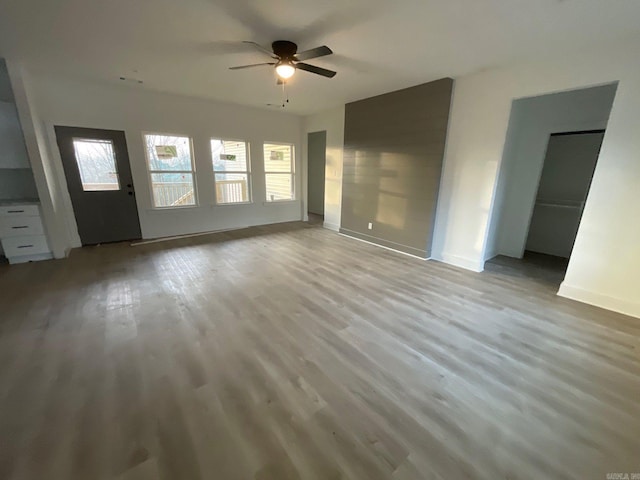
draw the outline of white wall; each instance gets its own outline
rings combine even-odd
[[[63,170],[55,139],[54,125],[74,126],[125,131],[143,238],[152,238],[296,220],[302,219],[302,199],[304,194],[301,181],[302,164],[301,117],[284,113],[225,104],[174,95],[156,93],[133,87],[105,85],[47,76],[32,78],[41,120],[47,131],[49,150],[60,186],[72,247],[80,244]],[[143,132],[173,133],[192,136],[193,141],[200,206],[186,208],[157,210],[152,207],[151,193],[142,138]],[[252,169],[253,203],[249,205],[235,205],[215,206],[209,141],[211,137],[247,140],[250,144]],[[296,156],[296,184],[297,200],[290,202],[265,203],[262,144],[266,141],[294,143]]]
[[[513,102],[509,124],[508,134],[502,159],[497,191],[502,193],[495,200],[484,259],[488,259],[498,254],[521,258],[523,255],[539,182],[543,167],[546,149],[550,134],[569,131],[605,129],[615,95],[617,84],[603,86],[517,100]]]
[[[309,116],[304,119],[305,144],[304,151],[306,156],[307,152],[306,145],[306,133],[325,130],[327,133],[325,185],[324,226],[333,230],[338,231],[340,227],[341,217],[342,187],[345,107],[340,107]]]
[[[64,258],[71,245],[65,220],[65,213],[61,190],[47,143],[47,137],[44,126],[37,108],[32,85],[28,76],[20,65],[7,60],[7,65],[12,87],[26,145],[43,215],[43,221],[49,245],[55,258]]]
[[[497,188],[497,175],[504,149],[512,101],[515,99],[615,82],[619,82],[599,160],[565,280],[559,294],[640,317],[640,221],[640,163],[637,156],[640,151],[640,65],[637,61],[637,40],[626,43],[608,46],[563,58],[490,70],[457,79],[447,149],[439,199],[434,255],[438,258],[469,269],[479,270],[483,268],[492,209]]]

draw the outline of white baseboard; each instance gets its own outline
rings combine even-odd
[[[150,239],[144,239],[132,241],[130,245],[132,247],[150,244],[174,240],[208,235],[217,233],[221,233],[236,230],[247,228],[251,227],[247,225],[248,226],[241,226],[234,228],[216,230],[210,231],[179,235],[163,237],[154,238]]]
[[[496,251],[490,251],[492,252],[487,252],[485,255],[485,257],[484,261],[486,262],[494,258],[500,254]]]
[[[564,281],[561,285],[557,295],[567,298],[599,307],[634,317],[640,318],[640,303],[619,298],[587,290],[578,287],[567,285]]]
[[[457,255],[443,252],[442,254],[432,257],[436,260],[455,266],[476,272],[482,272],[484,269],[484,261],[475,259],[472,259]]]
[[[324,228],[338,232],[339,232],[340,227],[339,225],[326,222],[323,223],[323,228]]]
[[[351,239],[359,241],[365,243],[397,253],[411,257],[416,259],[425,261],[427,260],[431,260],[431,256],[426,258],[414,255],[410,253],[388,247],[387,246],[372,242],[353,236],[342,233],[339,234],[342,236]]]
[[[49,260],[54,258],[53,254],[50,251],[49,253],[26,255],[16,257],[12,257],[8,258],[9,264],[13,265],[18,264],[32,262],[45,260]]]

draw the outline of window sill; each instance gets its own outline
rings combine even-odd
[[[156,214],[169,213],[183,211],[193,211],[201,209],[203,207],[200,205],[188,205],[190,206],[170,207],[160,207],[148,209],[147,208],[146,212],[152,214]]]
[[[213,207],[219,207],[238,206],[244,206],[251,205],[254,203],[252,202],[235,202],[231,203],[214,203],[210,205]]]
[[[267,201],[263,202],[263,205],[266,206],[278,205],[287,204],[291,204],[298,203],[298,199],[294,199],[292,200],[283,200]]]

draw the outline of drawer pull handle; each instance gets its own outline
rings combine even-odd
[[[20,249],[25,248],[31,248],[33,247],[32,243],[31,245],[23,245],[16,247]]]
[[[21,229],[30,228],[27,226],[13,226],[10,228],[15,229]]]
[[[8,213],[24,213],[24,210],[8,210]]]

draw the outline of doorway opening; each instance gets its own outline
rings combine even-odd
[[[515,100],[512,108],[485,251],[485,268],[489,271],[520,275],[546,282],[549,287],[557,290],[564,278],[579,229],[618,83]]]
[[[525,247],[525,253],[532,252],[569,260],[572,251],[600,150],[605,130],[555,133],[550,136]]]
[[[308,190],[308,215],[310,223],[323,225],[324,217],[325,180],[326,158],[326,131],[313,132],[308,134]]]
[[[125,136],[124,132],[118,131],[56,126],[55,131],[67,184],[82,245],[90,245],[140,239],[141,231]]]

